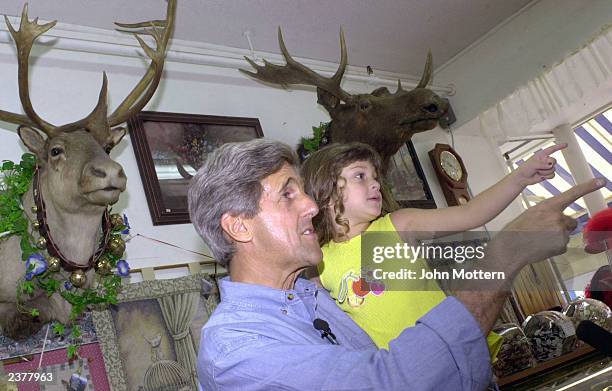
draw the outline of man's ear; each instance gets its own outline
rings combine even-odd
[[[229,236],[231,240],[238,242],[248,242],[252,240],[252,233],[249,225],[242,215],[234,216],[227,213],[224,213],[221,218],[221,226],[225,234]]]
[[[17,131],[20,138],[27,148],[38,157],[41,157],[44,152],[45,140],[41,134],[37,131],[29,127],[25,126],[20,126]]]

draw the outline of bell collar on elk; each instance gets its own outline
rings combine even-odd
[[[49,228],[47,223],[46,216],[45,204],[40,193],[39,176],[39,168],[37,167],[34,173],[33,180],[33,195],[35,206],[33,210],[36,214],[38,224],[36,224],[39,234],[44,241],[37,243],[38,247],[45,247],[50,256],[58,258],[62,268],[68,271],[74,271],[78,269],[86,271],[92,268],[97,260],[99,259],[108,245],[111,235],[111,228],[110,215],[107,208],[104,212],[102,218],[102,239],[97,249],[90,257],[87,265],[80,265],[75,262],[68,259],[63,255],[51,236]]]

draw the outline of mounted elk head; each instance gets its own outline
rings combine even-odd
[[[152,97],[162,76],[166,50],[173,29],[177,0],[168,0],[166,19],[133,24],[116,24],[124,31],[132,32],[150,61],[147,71],[129,94],[109,116],[107,110],[107,79],[105,73],[97,104],[91,113],[81,120],[58,126],[45,121],[36,113],[30,100],[28,68],[30,52],[36,39],[53,27],[57,22],[38,24],[38,19],[29,21],[27,3],[22,12],[19,30],[15,30],[5,15],[5,21],[17,47],[19,96],[25,115],[0,110],[0,120],[19,125],[18,134],[25,145],[37,158],[37,170],[34,183],[22,197],[24,211],[33,228],[33,222],[41,222],[41,207],[32,208],[42,204],[44,229],[40,229],[40,236],[47,240],[47,254],[60,259],[62,267],[58,273],[64,276],[71,271],[80,270],[91,277],[87,279],[91,284],[92,267],[100,254],[95,250],[104,239],[100,226],[108,222],[107,206],[115,203],[126,187],[126,177],[121,166],[107,155],[126,133],[125,127],[117,127],[142,109]],[[36,322],[28,315],[21,314],[16,307],[16,284],[24,276],[25,270],[21,255],[20,239],[17,235],[0,240],[0,334],[21,339],[34,333],[45,321],[56,320],[65,323],[69,320],[71,306],[56,292],[48,298],[46,292],[36,291],[28,300],[28,306],[37,309],[40,314]],[[141,35],[149,35],[157,46],[153,48],[142,40]],[[35,237],[39,236],[36,230],[31,227]],[[35,204],[34,197],[40,199]]]
[[[386,168],[389,159],[416,133],[432,129],[437,125],[437,121],[445,114],[448,108],[448,103],[426,87],[432,79],[432,56],[429,52],[423,76],[415,89],[409,91],[403,90],[399,81],[397,91],[391,94],[386,87],[379,88],[368,94],[352,95],[342,89],[340,84],[347,65],[347,53],[343,31],[340,32],[341,58],[339,67],[334,75],[329,78],[320,75],[294,60],[290,55],[286,47],[279,26],[278,33],[279,46],[286,62],[284,66],[274,65],[264,60],[264,65],[260,66],[249,58],[245,58],[257,72],[252,72],[240,69],[242,72],[257,79],[285,87],[292,84],[308,85],[317,87],[318,103],[324,106],[332,118],[329,130],[329,142],[345,142],[358,141],[370,144],[380,153]]]

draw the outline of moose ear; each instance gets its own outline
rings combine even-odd
[[[320,88],[317,88],[318,103],[324,106],[326,110],[330,113],[336,109],[340,102],[340,99],[332,94]]]
[[[20,138],[27,148],[33,153],[38,156],[41,156],[44,152],[45,140],[41,134],[37,131],[29,127],[25,126],[20,126],[17,131]]]
[[[114,146],[118,144],[126,134],[127,130],[123,127],[117,127],[111,129],[111,137],[112,145]]]
[[[387,87],[380,87],[371,92],[371,95],[378,97],[391,95]]]

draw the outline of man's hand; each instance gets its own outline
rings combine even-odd
[[[606,179],[598,178],[578,185],[554,197],[545,200],[530,208],[505,227],[496,237],[491,244],[495,251],[497,260],[504,262],[514,262],[519,271],[525,264],[540,261],[561,254],[566,251],[570,233],[576,228],[577,222],[572,218],[563,214],[563,210],[579,198],[603,187],[606,183]]]
[[[556,159],[550,156],[552,154],[567,147],[567,144],[556,144],[552,146],[537,152],[517,168],[513,173],[516,177],[516,179],[522,188],[526,187],[526,186],[538,183],[546,179],[552,179],[555,175],[555,171]]]
[[[596,179],[576,186],[563,193],[542,202],[526,211],[505,227],[487,246],[487,254],[482,265],[483,269],[493,271],[504,271],[506,275],[506,283],[493,286],[481,286],[481,289],[459,291],[455,295],[474,316],[479,323],[485,336],[491,329],[496,320],[508,294],[514,278],[527,263],[540,261],[565,252],[569,238],[569,234],[576,226],[576,221],[562,213],[565,208],[577,199],[606,185],[605,179]]]

